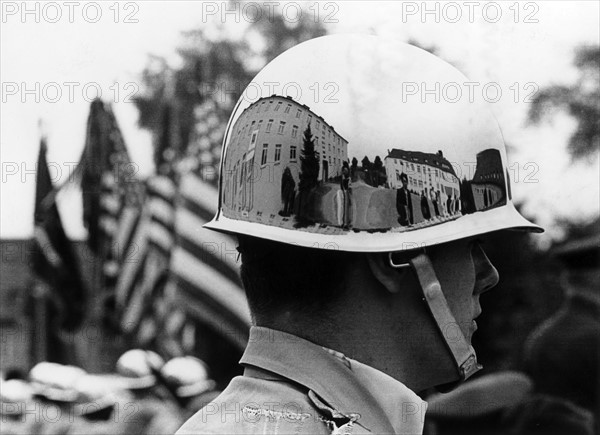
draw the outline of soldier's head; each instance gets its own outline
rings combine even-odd
[[[509,229],[542,230],[519,215],[511,201],[507,179],[502,175],[494,181],[495,202],[491,205],[480,196],[479,177],[468,180],[462,172],[474,161],[478,161],[477,175],[493,169],[500,174],[506,174],[505,146],[497,122],[481,101],[457,97],[457,84],[468,80],[453,66],[416,47],[371,36],[337,35],[314,39],[290,49],[268,64],[253,80],[231,116],[224,142],[219,210],[208,228],[238,235],[242,257],[242,276],[255,321],[259,324],[284,329],[344,352],[419,389],[467,378],[479,368],[470,341],[476,325],[472,321],[480,313],[479,296],[498,282],[497,274],[480,247],[479,238],[487,233]],[[467,192],[476,204],[463,214],[440,207],[424,212],[419,201],[409,201],[402,207],[397,207],[397,175],[406,189],[408,177],[404,169],[410,169],[419,192],[427,185],[441,192]],[[356,168],[356,180],[347,191],[333,178],[350,156],[366,156]],[[290,165],[295,183],[293,201],[283,202],[281,196],[282,169]],[[328,87],[330,99],[315,98],[314,83]],[[259,169],[253,178],[243,176],[248,165]],[[436,97],[425,89],[454,90]],[[313,137],[300,134],[310,124]],[[288,83],[279,90],[265,84]],[[401,144],[391,151],[388,144]],[[456,204],[452,210],[464,210]]]
[[[344,352],[349,356],[371,364],[402,380],[409,386],[422,389],[456,380],[461,376],[448,353],[446,342],[469,344],[477,327],[474,320],[481,312],[479,297],[498,283],[498,273],[485,254],[479,239],[471,237],[426,248],[393,253],[371,253],[309,248],[247,236],[238,235],[242,263],[241,274],[254,322],[258,325],[286,331]],[[424,299],[423,286],[441,285],[449,313],[437,323]],[[414,258],[427,261],[430,265],[417,263],[407,267]],[[414,268],[424,268],[426,277],[420,277]],[[429,284],[420,282],[431,273]]]

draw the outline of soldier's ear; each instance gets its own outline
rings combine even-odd
[[[388,259],[388,254],[382,253],[368,253],[366,255],[370,269],[374,276],[384,287],[389,292],[394,294],[400,292],[403,286],[404,278],[409,269],[397,269],[390,266]]]

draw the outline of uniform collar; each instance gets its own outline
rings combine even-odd
[[[401,383],[373,368],[347,358],[339,353],[330,351],[309,341],[287,333],[263,327],[252,327],[250,331],[249,342],[240,363],[245,366],[256,367],[286,378],[309,389],[334,410],[346,416],[361,415],[355,422],[373,433],[421,433],[424,408],[424,402],[414,393]],[[421,422],[420,429],[415,429],[415,419]],[[395,396],[390,402],[391,395]]]

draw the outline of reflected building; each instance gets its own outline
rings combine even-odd
[[[433,202],[438,215],[450,215],[459,211],[460,186],[458,178],[452,165],[443,155],[442,150],[435,153],[427,153],[397,149],[392,149],[385,158],[385,165],[388,187],[394,189],[400,189],[403,185],[401,178],[402,174],[406,175],[408,182],[407,189],[414,194],[425,197],[429,201]]]
[[[289,215],[293,213],[293,205],[298,189],[304,133],[310,123],[315,150],[319,157],[318,181],[323,183],[341,177],[343,163],[348,159],[348,142],[338,132],[321,117],[310,110],[310,107],[295,101],[290,97],[274,95],[257,100],[244,111],[234,124],[230,133],[230,143],[227,148],[227,165],[224,169],[223,184],[225,203],[233,213],[246,217],[251,213],[257,213],[260,218],[263,210],[279,210],[281,215]],[[281,201],[276,203],[279,197]]]
[[[499,151],[495,149],[487,149],[477,154],[477,163],[471,186],[475,210],[479,211],[506,204],[505,186],[506,184],[501,158]]]

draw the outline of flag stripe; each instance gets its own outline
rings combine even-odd
[[[173,245],[173,235],[168,229],[156,222],[149,222],[148,238],[148,242],[168,255]]]
[[[219,273],[233,282],[238,283],[240,282],[239,275],[239,267],[234,267],[223,261],[219,246],[215,246],[209,243],[198,244],[184,237],[180,237],[178,240],[178,246],[187,253],[192,256],[198,261],[203,263],[212,268]]]
[[[164,298],[164,278],[168,269],[170,254],[174,244],[174,196],[176,192],[175,185],[172,180],[165,176],[160,175],[149,178],[146,182],[146,199],[136,233],[136,240],[143,238],[144,243],[141,247],[139,271],[135,273],[133,279],[123,281],[123,288],[119,288],[122,311],[121,322],[122,330],[134,336],[134,340],[139,344],[148,344],[148,340],[157,338],[148,336],[149,332],[158,330],[165,316],[165,309],[161,307],[160,301]]]
[[[147,311],[151,303],[151,299],[155,284],[158,280],[162,272],[161,267],[161,259],[156,255],[161,255],[154,251],[150,251],[147,256],[143,274],[138,277],[137,288],[132,292],[132,296],[128,302],[122,318],[123,329],[127,332],[133,331],[137,326],[145,311]]]
[[[212,214],[209,219],[213,217],[216,212],[216,207],[218,203],[218,192],[213,186],[209,185],[193,174],[189,174],[182,178],[180,187],[181,195],[186,199],[197,204],[199,208]]]
[[[204,208],[199,204],[187,198],[183,197],[181,199],[181,208],[189,210],[191,213],[201,219],[203,224],[210,221],[215,216],[215,212]]]
[[[114,254],[117,258],[121,258],[126,251],[126,249],[130,244],[135,234],[135,229],[139,221],[141,214],[140,208],[133,206],[127,206],[122,211],[119,218],[118,228],[113,239],[113,250]]]
[[[169,229],[173,229],[173,223],[174,219],[173,212],[173,204],[158,198],[150,198],[148,206],[150,211],[151,219],[157,222],[163,226]]]
[[[149,179],[147,183],[149,191],[152,195],[160,197],[167,201],[171,201],[174,196],[176,192],[176,187],[172,180],[165,176],[156,176]]]
[[[119,199],[116,195],[110,194],[106,194],[102,196],[100,203],[103,211],[111,215],[116,216],[120,210],[120,203]]]
[[[175,249],[172,255],[172,263],[173,273],[179,278],[184,279],[197,288],[202,290],[202,292],[195,291],[201,300],[204,293],[207,296],[218,303],[244,322],[250,323],[250,318],[245,295],[237,285],[213,269],[182,249]]]
[[[192,245],[196,245],[200,249],[214,253],[224,265],[219,267],[225,267],[230,269],[234,275],[238,273],[239,267],[237,263],[237,257],[236,244],[232,238],[226,235],[209,230],[201,226],[206,222],[194,215],[191,211],[184,209],[178,209],[176,217],[176,222],[179,238],[182,239],[182,243],[188,244],[190,251]],[[202,254],[197,256],[203,258]]]
[[[147,252],[147,215],[142,215],[138,223],[133,240],[127,248],[125,256],[122,261],[123,265],[122,270],[117,281],[116,288],[116,299],[118,304],[121,308],[125,308],[133,287],[137,279],[136,277],[143,271],[144,260]]]
[[[225,308],[205,297],[199,302],[199,289],[197,285],[189,282],[183,278],[177,278],[173,283],[177,288],[177,294],[175,302],[176,306],[182,310],[190,317],[200,322],[210,326],[217,332],[230,340],[239,347],[240,351],[244,349],[247,342],[250,321],[249,319],[243,320],[235,316]],[[173,327],[168,327],[172,334]],[[180,326],[183,328],[184,324]]]

